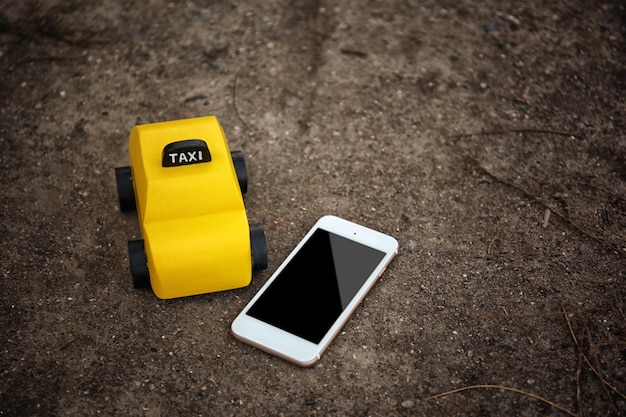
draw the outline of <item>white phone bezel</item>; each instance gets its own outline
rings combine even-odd
[[[301,366],[310,366],[320,359],[321,355],[342,328],[361,301],[398,252],[398,242],[392,237],[366,227],[332,215],[328,215],[319,219],[235,319],[231,325],[231,330],[235,338]],[[320,342],[316,344],[250,316],[246,314],[251,307],[276,278],[318,228],[344,237],[385,253],[383,258],[363,284]]]

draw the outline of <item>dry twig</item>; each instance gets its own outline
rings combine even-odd
[[[498,389],[508,391],[527,396],[545,403],[563,412],[564,413],[573,417],[579,417],[579,415],[570,410],[559,405],[545,398],[535,394],[514,388],[498,385],[481,384],[479,385],[475,385],[463,387],[442,393],[426,398],[425,401],[427,401],[464,391],[474,389]]]

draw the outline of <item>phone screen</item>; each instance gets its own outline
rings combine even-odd
[[[294,256],[260,297],[248,311],[248,315],[272,325],[316,344],[320,342],[331,327],[384,257],[386,253],[322,229],[317,229]]]

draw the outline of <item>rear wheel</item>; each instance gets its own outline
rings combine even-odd
[[[147,258],[144,244],[144,240],[134,240],[128,242],[128,248],[131,272],[133,279],[133,286],[136,288],[146,288],[150,287],[150,281],[149,272],[147,264]]]
[[[266,238],[263,227],[259,225],[251,225],[250,230],[251,250],[253,270],[262,270],[267,268],[268,264],[268,251]]]
[[[240,151],[232,151],[231,155],[234,165],[238,181],[242,194],[245,194],[247,191],[247,182],[248,184],[247,170],[243,153]]]
[[[127,166],[125,167],[121,167],[115,168],[115,173],[118,193],[120,208],[121,211],[126,212],[136,210],[136,204],[133,185],[131,168]]]

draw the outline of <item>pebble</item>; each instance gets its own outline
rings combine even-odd
[[[200,14],[201,20],[205,21],[205,22],[210,20],[212,16],[212,12],[208,9],[202,9],[200,12]]]
[[[406,400],[401,403],[401,404],[403,408],[413,408],[415,404],[413,400]]]
[[[203,52],[203,53],[205,57],[210,59],[214,59],[227,52],[228,48],[228,45],[221,43],[214,43],[216,44],[211,44],[207,46]]]
[[[502,24],[501,22],[493,21],[495,22],[490,22],[485,25],[484,28],[485,32],[488,33],[496,32],[501,28]]]

